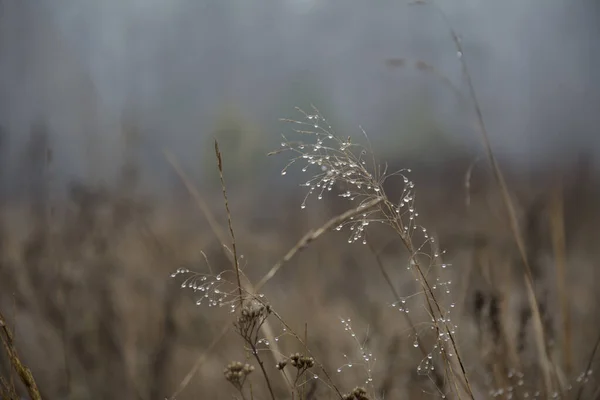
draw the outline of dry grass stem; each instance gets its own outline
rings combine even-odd
[[[36,382],[29,368],[26,367],[21,360],[14,345],[14,339],[12,334],[2,313],[0,313],[0,338],[11,365],[18,375],[20,380],[23,384],[32,400],[41,400],[42,398]]]
[[[240,269],[236,243],[235,236],[232,223],[231,213],[229,208],[229,204],[223,175],[223,169],[222,158],[221,154],[219,150],[218,142],[216,139],[214,142],[215,153],[217,160],[217,165],[219,172],[220,179],[222,190],[227,216],[228,225],[232,244],[233,254],[233,265],[236,275],[237,282],[239,294],[239,298],[240,304],[243,307],[242,285],[240,275]]]
[[[280,268],[282,267],[293,258],[296,254],[322,235],[338,226],[352,217],[363,213],[368,210],[377,206],[383,201],[383,198],[376,198],[353,209],[347,211],[331,219],[319,228],[308,232],[291,248],[281,260],[277,262],[259,282],[255,285],[255,291],[259,291],[269,280],[273,278]]]
[[[562,349],[564,368],[565,373],[570,374],[572,370],[573,357],[572,352],[570,305],[568,299],[569,288],[568,287],[566,270],[567,268],[564,219],[563,197],[562,184],[559,184],[552,195],[550,215],[552,240],[556,265],[556,273],[557,287],[561,313],[562,331]]]
[[[501,190],[502,198],[507,211],[512,232],[524,265],[524,278],[534,319],[540,365],[544,374],[544,380],[547,393],[554,393],[551,374],[553,367],[548,352],[548,347],[538,302],[535,294],[533,274],[530,267],[515,208],[509,193],[508,187],[492,148],[488,132],[468,67],[464,57],[464,50],[458,35],[449,22],[447,17],[440,7],[434,2],[423,2],[419,3],[433,5],[442,18],[448,28],[458,54],[463,72],[474,108],[478,125],[488,160],[491,164],[494,177]]]
[[[205,201],[191,181],[179,163],[176,157],[169,151],[165,149],[164,154],[166,159],[171,165],[192,197],[207,220],[211,229],[219,241],[222,243],[226,243],[226,238],[221,229],[217,220]]]

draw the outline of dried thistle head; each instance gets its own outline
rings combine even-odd
[[[255,319],[259,319],[268,315],[271,313],[271,306],[262,302],[258,301],[254,299],[245,302],[243,309],[242,307],[240,318],[238,318],[238,322],[249,322]]]
[[[314,359],[311,357],[304,355],[299,354],[301,353],[295,353],[290,356],[291,365],[296,368],[300,371],[304,371],[314,366]]]
[[[225,379],[229,382],[239,390],[241,390],[244,384],[246,379],[254,370],[254,366],[248,364],[244,364],[240,362],[232,362],[223,370]]]
[[[263,302],[256,299],[249,299],[245,303],[235,324],[238,333],[247,341],[252,339],[271,313],[272,311],[271,306]]]

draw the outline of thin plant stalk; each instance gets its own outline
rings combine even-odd
[[[458,54],[463,74],[465,78],[476,116],[477,122],[484,146],[485,153],[492,168],[494,177],[501,191],[503,201],[507,210],[510,226],[524,266],[524,277],[529,301],[534,317],[534,326],[537,338],[536,342],[537,346],[546,389],[549,394],[552,390],[551,364],[547,350],[547,343],[538,302],[535,295],[533,275],[529,264],[523,239],[520,231],[515,208],[509,194],[508,187],[492,148],[488,132],[469,69],[464,58],[464,50],[459,38],[442,9],[434,2],[419,1],[416,3],[430,4],[435,8],[448,28]]]
[[[7,354],[10,363],[12,367],[17,373],[27,392],[32,400],[42,400],[42,398],[36,382],[29,368],[24,365],[20,358],[14,345],[14,338],[12,333],[7,325],[6,320],[0,312],[0,339]]]
[[[223,174],[222,159],[221,154],[219,150],[218,142],[215,138],[214,144],[215,152],[217,160],[217,164],[219,172],[222,190],[228,221],[228,225],[232,243],[233,257],[233,263],[236,275],[237,282],[238,288],[240,305],[243,307],[242,287],[240,275],[239,261],[237,253],[237,248],[236,243],[235,236],[232,224],[231,212],[230,211]]]
[[[332,218],[319,228],[315,230],[311,230],[304,235],[286,254],[283,258],[274,265],[256,285],[254,289],[257,291],[261,289],[269,280],[273,278],[280,268],[292,259],[296,254],[322,235],[333,229],[340,224],[355,216],[360,214],[380,204],[384,199],[380,197],[372,200],[360,206],[347,211],[337,216]]]
[[[221,154],[219,150],[218,141],[215,139],[214,145],[216,158],[217,158],[217,165],[219,172],[222,190],[228,221],[228,225],[232,243],[233,259],[233,265],[235,270],[237,282],[237,287],[239,295],[240,310],[243,310],[244,304],[244,299],[242,290],[242,286],[240,274],[240,270],[235,235],[233,228],[231,215],[223,174],[223,166]],[[246,341],[251,347],[253,355],[260,367],[269,391],[272,400],[276,400],[269,377],[264,366],[264,364],[259,355],[254,342],[248,338]]]
[[[566,251],[565,238],[564,215],[562,188],[562,182],[559,182],[558,188],[556,189],[552,199],[551,222],[552,227],[551,232],[556,263],[556,270],[557,286],[561,312],[562,328],[562,347],[564,366],[566,374],[571,373],[572,366],[571,327],[571,319],[569,309],[568,292],[566,272]]]
[[[378,267],[385,281],[393,295],[396,302],[401,302],[402,299],[394,286],[388,273],[384,266],[380,256],[375,250],[373,246],[370,241],[367,241],[370,250],[374,256]],[[415,336],[418,347],[424,357],[427,357],[427,352],[420,338],[419,338],[417,329],[409,315],[405,313],[401,313]],[[440,376],[436,368],[434,371],[436,385],[444,385],[444,378]]]

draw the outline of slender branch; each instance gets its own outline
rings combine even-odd
[[[488,132],[469,69],[464,57],[464,51],[459,37],[440,6],[434,1],[417,0],[412,4],[430,4],[438,12],[448,29],[458,54],[463,74],[465,78],[474,109],[485,152],[492,169],[494,177],[500,189],[503,201],[506,208],[511,229],[524,266],[524,279],[528,293],[528,298],[534,317],[534,328],[539,339],[536,342],[543,372],[546,390],[552,391],[552,381],[550,375],[550,368],[551,364],[547,349],[547,343],[538,302],[534,290],[534,281],[525,246],[519,226],[516,210],[509,194],[508,187],[492,148]]]
[[[13,368],[14,368],[32,400],[42,400],[37,384],[29,368],[24,365],[19,357],[14,345],[14,339],[12,333],[6,323],[4,316],[0,312],[0,338]]]
[[[277,262],[261,280],[257,284],[254,289],[255,292],[261,289],[278,271],[284,264],[288,262],[300,251],[313,241],[315,240],[325,233],[333,229],[341,223],[378,205],[384,200],[382,197],[378,197],[353,209],[347,211],[331,219],[319,228],[316,230],[311,230],[304,235],[288,252],[281,260]]]
[[[237,254],[237,249],[234,231],[233,229],[231,215],[224,181],[222,163],[222,158],[221,154],[219,150],[218,142],[215,138],[214,147],[215,145],[215,151],[222,189],[223,196],[228,219],[228,224],[231,238],[232,242],[233,258],[234,258],[233,262],[236,274],[238,290],[240,298],[240,304],[243,308],[242,286],[240,275],[239,260]]]
[[[379,269],[392,293],[396,302],[400,303],[402,299],[394,286],[379,254],[375,250],[371,242],[366,240],[370,250],[374,256]],[[405,313],[401,313],[414,334],[419,349],[424,357],[427,357],[427,352],[421,340],[418,335],[418,332],[409,314]],[[444,378],[440,374],[436,368],[434,371],[435,380],[435,384],[443,387],[444,383]]]
[[[218,222],[205,201],[195,186],[193,185],[191,180],[185,172],[175,156],[169,151],[165,149],[164,156],[179,177],[205,217],[211,229],[217,238],[221,243],[225,243],[225,236],[221,229]],[[230,255],[225,251],[226,256]]]
[[[239,261],[235,237],[225,184],[223,174],[223,167],[222,156],[218,145],[218,141],[215,139],[214,143],[215,151],[224,201],[227,214],[229,230],[232,242],[233,259],[233,263],[236,275],[239,298],[241,309],[243,311],[244,301],[240,272]],[[258,353],[255,343],[250,336],[246,336],[242,335],[251,347],[253,355],[259,364],[266,382],[272,400],[275,400],[274,392],[272,388],[271,383],[263,363]],[[256,331],[256,337],[258,333],[266,319],[264,316],[264,319],[260,322]]]
[[[264,363],[258,354],[258,351],[255,345],[251,340],[247,340],[247,342],[250,346],[252,350],[252,353],[254,357],[258,363],[261,369],[262,373],[265,378],[266,383],[271,396],[272,400],[275,400],[275,396],[266,370],[264,366]]]

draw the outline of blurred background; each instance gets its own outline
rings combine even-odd
[[[205,269],[204,252],[218,271],[229,267],[218,233],[227,231],[213,147],[214,137],[220,142],[236,231],[248,276],[256,281],[308,230],[350,206],[333,196],[299,209],[305,194],[298,174],[280,175],[286,156],[266,157],[292,129],[279,118],[303,118],[295,109],[317,107],[340,136],[363,140],[360,126],[367,132],[377,158],[395,168],[412,168],[421,223],[434,231],[454,268],[445,273],[454,281],[461,342],[465,342],[469,368],[490,367],[497,340],[473,342],[483,330],[471,300],[485,292],[505,305],[506,336],[521,338],[523,303],[518,258],[499,193],[486,162],[462,63],[467,63],[490,136],[490,140],[509,181],[547,312],[549,335],[555,337],[566,380],[583,372],[600,322],[596,306],[598,200],[600,141],[600,3],[593,0],[545,0],[488,2],[477,0],[452,0],[431,5],[403,1],[315,0],[0,0],[0,309],[16,330],[17,344],[47,399],[161,399],[170,396],[230,316],[195,304],[195,299],[169,275],[178,268]],[[390,318],[392,297],[374,266],[374,255],[365,248],[347,245],[344,232],[331,234],[292,262],[264,289],[273,304],[302,328],[307,323],[317,351],[332,370],[342,363],[353,342],[340,328],[338,317],[353,317],[381,359],[379,394],[386,398],[431,397],[430,380],[414,374],[421,359],[401,318]],[[231,398],[221,368],[231,360],[245,357],[238,338],[230,334],[216,350],[178,398]],[[374,244],[404,297],[418,290],[405,268],[407,255],[382,232]],[[568,323],[574,336],[569,347],[564,344],[564,313],[558,312],[556,264],[566,265],[570,295]],[[349,390],[363,379],[345,372],[338,378]],[[488,394],[490,377],[479,371],[480,393]],[[522,344],[522,371],[529,371],[526,343]],[[428,319],[424,309],[415,303],[415,318]],[[450,30],[457,32],[463,52],[458,52]],[[538,384],[534,371],[527,383]]]

